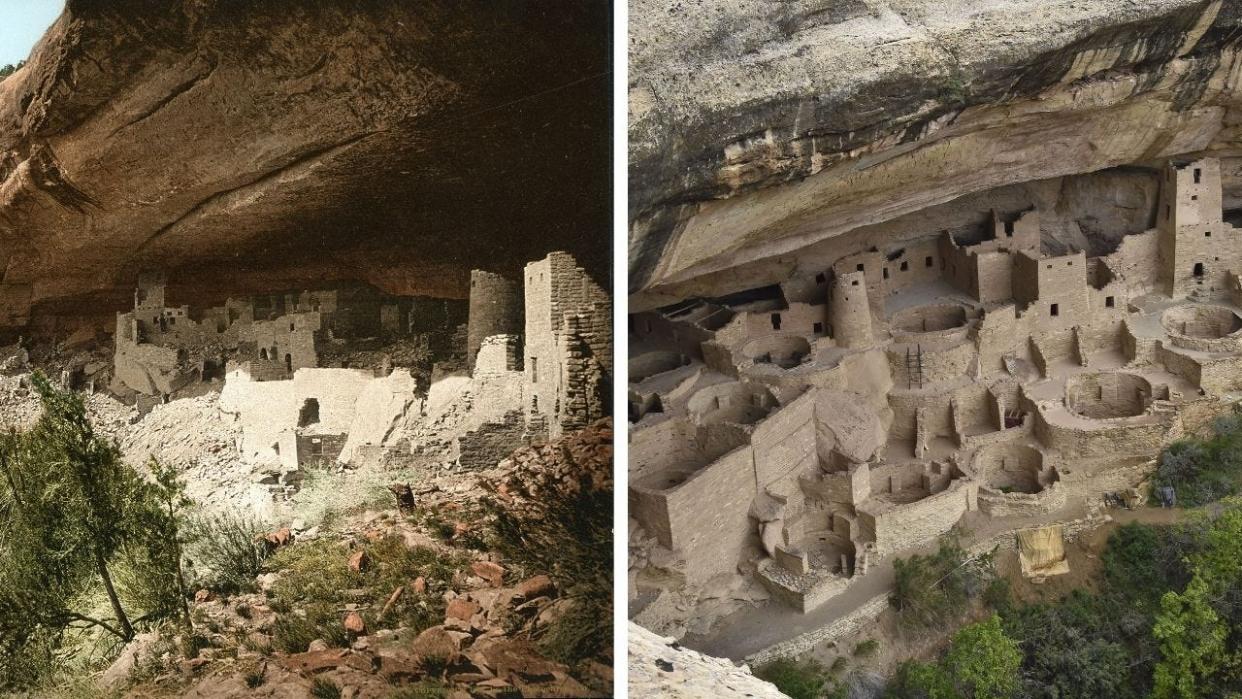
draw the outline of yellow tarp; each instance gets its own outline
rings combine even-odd
[[[1069,573],[1069,565],[1065,555],[1062,526],[1055,525],[1036,529],[1024,530],[1017,532],[1020,564],[1024,577],[1044,577]]]

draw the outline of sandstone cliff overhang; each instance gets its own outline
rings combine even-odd
[[[122,309],[138,269],[160,266],[185,291],[210,304],[216,294],[305,287],[308,280],[348,279],[369,282],[391,293],[465,297],[471,267],[486,267],[515,276],[526,260],[567,249],[601,278],[608,263],[609,188],[609,12],[604,3],[370,2],[257,3],[238,0],[69,0],[65,11],[32,53],[28,66],[0,83],[0,303],[13,307],[29,301],[42,314],[109,313]]]
[[[811,0],[670,6],[657,0],[634,0],[630,14],[630,306],[639,310],[698,295],[717,295],[780,281],[834,258],[808,253],[847,236],[866,234],[922,210],[1011,186],[1126,166],[1153,167],[1169,156],[1208,154],[1223,159],[1227,210],[1242,207],[1237,95],[1242,7],[1232,2],[1200,0],[1015,0],[1000,3],[912,0]],[[974,203],[936,223],[963,226],[983,217],[988,207]]]

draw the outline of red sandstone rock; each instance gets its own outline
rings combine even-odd
[[[345,630],[350,633],[357,635],[362,635],[366,633],[366,627],[365,622],[361,616],[356,612],[349,612],[345,617],[343,623]]]
[[[369,565],[369,560],[365,550],[358,550],[349,557],[348,564],[350,570],[356,573],[360,573],[366,570]]]
[[[278,548],[286,545],[290,543],[292,539],[292,533],[289,527],[284,527],[267,534],[263,537],[264,541],[273,548]]]
[[[527,600],[531,600],[535,598],[552,594],[554,590],[554,585],[551,579],[545,575],[537,575],[522,582],[518,587],[518,592]]]
[[[105,326],[129,291],[133,270],[151,265],[174,269],[193,293],[250,293],[297,281],[359,280],[394,293],[465,297],[471,265],[484,258],[520,274],[520,263],[559,248],[572,251],[603,275],[610,262],[608,236],[581,231],[607,231],[610,212],[606,178],[581,176],[598,170],[610,133],[606,106],[611,83],[598,77],[608,70],[604,40],[610,21],[606,3],[568,3],[551,13],[519,13],[488,2],[469,12],[442,12],[440,6],[390,1],[363,12],[356,0],[315,0],[289,12],[269,3],[180,0],[71,0],[23,69],[0,84],[0,236],[5,239],[6,283],[15,288],[0,301],[0,325],[13,326],[33,300],[47,316],[95,314]],[[475,195],[490,190],[491,210],[505,211],[514,235],[500,234]],[[522,163],[523,173],[542,186],[509,191],[513,173],[496,162]],[[520,110],[499,108],[535,94]],[[255,72],[256,54],[271,58]],[[360,74],[373,89],[359,89]]]
[[[423,631],[411,644],[411,652],[420,659],[420,663],[424,659],[434,659],[440,662],[454,662],[460,653],[461,643],[460,639],[441,626],[434,626]]]
[[[494,587],[500,587],[503,583],[504,568],[496,563],[488,561],[477,561],[471,564],[472,573],[485,580]]]
[[[446,618],[457,619],[464,621],[469,621],[476,614],[481,611],[481,606],[472,601],[459,597],[449,602],[446,609]]]

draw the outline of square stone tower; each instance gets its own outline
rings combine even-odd
[[[606,291],[585,272],[567,252],[553,252],[543,259],[526,265],[524,277],[525,299],[524,397],[528,431],[556,437],[563,432],[585,426],[608,413],[612,368],[611,300]]]
[[[1211,292],[1225,288],[1227,272],[1237,264],[1242,241],[1231,240],[1237,233],[1222,220],[1222,191],[1219,161],[1213,157],[1189,162],[1170,162],[1162,175],[1157,216],[1161,259],[1160,284],[1163,291],[1174,298],[1183,297],[1196,290]]]

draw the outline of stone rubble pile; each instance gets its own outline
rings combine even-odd
[[[313,640],[301,653],[273,648],[280,618],[303,613],[270,597],[290,570],[271,570],[257,576],[256,592],[221,596],[203,589],[195,597],[191,615],[210,646],[183,660],[166,651],[160,660],[166,670],[157,682],[189,684],[181,695],[200,698],[305,696],[315,681],[331,682],[350,698],[389,697],[397,686],[427,682],[442,683],[443,696],[459,699],[496,697],[605,697],[598,689],[612,684],[611,653],[570,667],[547,656],[538,641],[575,604],[549,575],[523,571],[493,553],[472,550],[464,559],[453,541],[476,525],[470,518],[482,497],[502,498],[523,517],[538,510],[538,499],[549,493],[611,488],[612,424],[606,420],[547,445],[520,450],[493,469],[464,476],[439,476],[432,486],[416,489],[394,483],[392,509],[355,514],[331,528],[297,521],[262,537],[272,551],[326,540],[352,551],[341,562],[356,574],[387,563],[375,561],[360,544],[395,539],[411,549],[432,549],[455,561],[450,586],[443,591],[444,613],[429,627],[368,628],[368,620],[387,619],[388,610],[401,601],[430,593],[432,580],[416,574],[373,603],[347,604],[338,610],[349,638],[344,647],[331,647],[326,639]],[[422,520],[431,514],[452,524],[454,532],[441,540]],[[156,652],[150,639],[122,655],[130,663]],[[124,668],[114,668],[113,677],[124,678]]]

